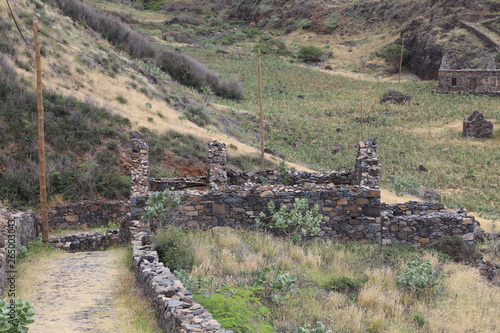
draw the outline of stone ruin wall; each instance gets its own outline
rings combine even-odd
[[[438,88],[435,92],[442,93],[460,93],[483,94],[494,96],[500,96],[500,69],[496,69],[495,58],[492,56],[486,69],[462,69],[456,70],[451,68],[448,56],[444,55],[441,66],[438,72]]]
[[[17,259],[11,256],[18,254],[21,246],[27,246],[28,243],[36,238],[40,232],[38,220],[33,212],[21,212],[16,210],[3,208],[0,207],[0,293],[3,293],[4,289],[9,289],[9,283],[8,278],[12,275],[9,271],[16,271]]]
[[[120,225],[130,210],[128,202],[124,201],[112,201],[96,200],[94,201],[88,200],[79,202],[62,205],[58,205],[49,209],[49,226],[52,230],[61,229],[93,228],[107,225],[110,223]]]
[[[482,114],[477,111],[473,111],[473,113],[468,118],[463,121],[463,133],[464,137],[469,138],[493,138],[494,127],[491,121],[484,118],[483,114]]]
[[[258,229],[254,219],[262,212],[268,213],[267,205],[272,199],[278,206],[284,204],[291,207],[296,198],[307,198],[310,206],[317,204],[323,217],[320,231],[316,237],[327,239],[374,241],[386,244],[396,241],[417,247],[424,246],[437,240],[443,235],[459,235],[473,243],[476,221],[464,212],[448,212],[441,203],[411,203],[395,205],[385,205],[380,202],[380,167],[376,151],[376,139],[369,139],[359,143],[354,171],[332,172],[326,173],[290,172],[284,174],[274,170],[268,170],[237,172],[226,168],[225,145],[215,141],[209,145],[210,162],[218,164],[208,166],[207,177],[151,180],[135,192],[139,195],[131,196],[131,220],[139,220],[147,201],[149,190],[173,187],[184,199],[178,223],[183,226],[206,229],[222,226],[246,229]],[[143,150],[140,158],[136,159],[142,169],[147,165],[147,150]],[[198,190],[185,190],[193,183]],[[290,185],[282,185],[285,176]],[[151,226],[153,232],[158,226]],[[210,180],[215,182],[212,186]]]

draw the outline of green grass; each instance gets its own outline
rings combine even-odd
[[[352,169],[355,155],[354,144],[361,140],[361,125],[354,120],[361,115],[361,106],[365,117],[370,117],[374,120],[363,125],[364,137],[378,137],[378,151],[382,166],[382,186],[396,189],[395,176],[411,178],[418,187],[442,191],[445,204],[455,208],[463,206],[471,210],[497,215],[500,211],[498,196],[500,172],[494,166],[500,162],[500,155],[496,153],[499,134],[492,140],[476,140],[464,139],[461,135],[461,121],[469,116],[473,110],[478,110],[490,119],[497,119],[498,98],[484,96],[432,94],[437,85],[434,81],[397,83],[362,81],[323,73],[272,57],[264,57],[264,109],[267,126],[266,141],[270,148],[283,154],[291,161],[304,163],[317,170]],[[251,115],[258,115],[259,105],[255,56],[222,55],[211,49],[190,48],[182,49],[231,79],[245,77],[244,86],[247,97],[241,103],[216,98],[214,102],[227,105],[238,111],[248,110]],[[412,102],[408,105],[379,104],[380,97],[391,88],[413,96]],[[335,155],[331,153],[334,146],[339,143],[348,148]],[[430,171],[421,173],[418,169],[420,164]],[[341,133],[334,130],[341,127]],[[484,207],[491,207],[487,213]],[[450,148],[446,153],[443,148]]]
[[[484,332],[494,332],[500,328],[500,320],[495,312],[500,304],[500,296],[493,286],[482,280],[477,269],[452,262],[447,256],[433,250],[414,249],[406,246],[382,247],[378,245],[353,242],[340,244],[328,241],[316,241],[302,244],[262,233],[221,229],[217,230],[191,232],[188,236],[195,259],[189,278],[184,272],[179,277],[202,298],[231,291],[230,296],[241,290],[251,291],[257,302],[256,306],[266,306],[270,311],[266,318],[276,332],[296,332],[298,328],[321,321],[333,332],[464,332],[469,329]],[[442,290],[436,288],[417,293],[397,283],[398,279],[412,260],[421,263],[429,261],[438,274],[446,274]],[[223,311],[224,320],[238,320],[239,316]],[[463,311],[463,306],[467,307],[468,311]],[[482,312],[481,319],[477,314]]]

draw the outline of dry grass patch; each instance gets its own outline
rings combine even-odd
[[[261,274],[264,267],[272,267],[266,277],[273,279],[287,273],[298,278],[281,303],[275,303],[268,297],[277,291],[265,285],[266,295],[256,294],[271,311],[270,318],[276,331],[293,332],[307,324],[314,326],[317,321],[321,321],[333,332],[402,332],[466,332],[459,327],[475,328],[476,332],[494,332],[498,327],[498,320],[493,312],[500,304],[500,297],[496,290],[485,281],[474,268],[444,261],[442,255],[429,250],[418,250],[407,247],[382,247],[370,244],[348,243],[344,244],[320,241],[300,244],[264,233],[218,228],[209,232],[193,232],[188,235],[195,255],[195,267],[191,273],[191,277],[201,276],[206,281],[213,275],[218,283],[226,283],[230,290],[255,286],[255,274]],[[415,259],[423,263],[428,259],[436,271],[447,274],[444,291],[432,290],[421,293],[412,292],[398,285],[396,279],[403,271],[409,261]]]

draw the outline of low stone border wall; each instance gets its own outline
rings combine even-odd
[[[149,233],[141,230],[139,221],[131,221],[131,227],[133,256],[137,282],[142,288],[147,297],[150,299],[157,314],[157,319],[160,326],[164,332],[177,332],[181,333],[202,332],[233,332],[224,330],[218,322],[214,320],[211,314],[199,304],[193,301],[191,292],[184,288],[183,284],[159,261],[157,252],[152,250],[151,245],[143,244],[143,237],[149,238]]]
[[[460,210],[456,212],[442,212],[424,213],[420,215],[404,215],[391,218],[387,217],[383,217],[382,244],[390,244],[395,240],[405,244],[417,247],[423,246],[431,244],[446,235],[463,237],[468,243],[475,243],[475,230],[478,223],[473,216],[467,216],[467,210]]]
[[[107,230],[107,232],[103,234],[102,232],[97,232],[89,234],[87,233],[82,233],[56,237],[50,237],[49,242],[58,248],[68,252],[93,251],[105,250],[110,247],[118,245],[119,241],[119,230]]]
[[[38,236],[39,228],[38,221],[34,213],[30,212],[22,212],[15,210],[3,208],[0,208],[0,295],[6,287],[7,279],[11,276],[7,276],[9,271],[15,271],[16,261],[18,252],[21,246],[26,246],[29,242],[33,240]]]
[[[59,205],[54,207],[49,210],[49,226],[53,229],[82,228],[89,228],[102,226],[112,222],[120,224],[130,210],[128,202],[124,201],[82,201],[80,202],[72,203],[65,205]]]
[[[426,202],[410,201],[405,203],[390,204],[382,203],[381,206],[382,216],[386,216],[393,217],[391,216],[414,215],[418,215],[424,213],[430,213],[447,211],[446,207],[442,203],[438,202]]]

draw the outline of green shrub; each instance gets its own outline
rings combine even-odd
[[[28,325],[34,322],[33,318],[35,314],[32,304],[28,301],[23,300],[18,298],[14,300],[0,299],[0,332],[19,333],[24,333],[28,332]],[[10,310],[11,305],[15,307],[15,311],[12,313]]]
[[[168,188],[162,192],[155,192],[151,193],[146,203],[142,217],[141,215],[141,220],[148,223],[153,231],[157,229],[174,223],[177,216],[178,211],[177,209],[181,203],[181,199],[180,195],[176,193],[174,195]]]
[[[256,297],[254,288],[230,288],[226,290],[214,293],[208,296],[195,295],[194,299],[207,309],[213,316],[226,330],[231,330],[242,333],[249,332],[269,333],[274,332],[273,328],[268,321],[269,309],[261,304],[260,299]]]
[[[189,105],[184,112],[184,114],[187,118],[190,121],[201,127],[205,127],[209,124],[210,120],[209,116],[205,113],[205,110],[203,106],[199,105]]]
[[[319,62],[324,53],[323,50],[317,47],[313,46],[301,46],[298,53],[297,52],[296,57],[300,60],[304,62]]]
[[[430,260],[426,260],[423,264],[417,260],[413,260],[409,262],[401,275],[397,277],[397,283],[401,286],[408,289],[412,292],[421,293],[433,291],[441,292],[444,285],[445,274],[440,274],[433,269]]]
[[[278,268],[274,263],[261,269],[257,269],[252,273],[253,277],[252,286],[258,288],[259,288],[261,296],[275,304],[284,304],[295,292],[297,280],[296,276],[285,272]]]
[[[269,202],[268,206],[270,217],[268,217],[263,211],[256,220],[256,222],[259,227],[282,232],[296,241],[301,240],[303,237],[316,235],[320,230],[320,224],[322,220],[322,216],[319,212],[319,205],[314,205],[312,209],[308,209],[308,200],[305,198],[296,198],[292,209],[288,212],[286,205],[282,205],[279,210],[275,210],[275,205],[273,201]]]
[[[331,14],[323,21],[324,30],[325,32],[330,33],[334,31],[338,26],[338,14],[335,12]]]
[[[190,271],[192,269],[194,261],[194,257],[192,253],[186,231],[169,225],[153,236],[153,247],[158,253],[160,261],[164,263],[171,271],[182,270]]]
[[[390,45],[384,49],[380,52],[380,56],[386,60],[388,64],[394,72],[400,71],[399,70],[400,63],[401,59],[401,53],[403,49],[403,60],[408,56],[409,52],[408,50],[400,45]]]
[[[478,253],[474,246],[468,244],[463,238],[459,236],[455,236],[445,235],[435,242],[432,247],[441,252],[451,257],[455,262],[473,263],[477,257]]]
[[[320,286],[325,289],[340,292],[348,292],[346,293],[354,292],[358,292],[367,281],[368,277],[364,274],[359,277],[351,277],[343,275],[337,275],[335,274],[331,276],[328,276],[325,280],[320,283]]]
[[[306,18],[307,19],[303,19],[298,22],[299,26],[303,29],[309,29],[312,23],[312,21],[311,20]]]
[[[400,196],[406,193],[416,192],[421,185],[421,181],[418,179],[412,176],[399,175],[395,175],[392,180],[393,184],[396,194]]]

